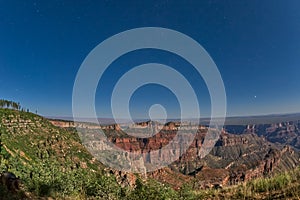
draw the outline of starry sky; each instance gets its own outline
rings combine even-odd
[[[186,34],[201,44],[211,56],[218,67],[223,79],[227,96],[227,112],[228,116],[244,115],[252,115],[300,112],[300,65],[300,4],[299,0],[279,1],[268,0],[236,1],[219,1],[215,0],[205,1],[170,1],[166,0],[154,1],[63,1],[34,1],[30,0],[22,1],[16,0],[8,1],[0,0],[0,98],[17,101],[30,110],[46,116],[72,116],[72,89],[77,72],[88,53],[101,42],[113,35],[129,29],[141,27],[162,27],[172,29]],[[99,117],[111,117],[110,97],[114,84],[127,71],[140,64],[154,62],[169,65],[181,72],[188,79],[195,90],[200,103],[201,115],[210,116],[210,100],[207,88],[200,75],[186,61],[171,53],[158,50],[145,49],[126,54],[113,62],[101,79],[101,86],[95,96],[97,113]],[[173,94],[167,88],[153,84],[142,87],[136,91],[132,97],[129,105],[131,113],[134,118],[147,118],[149,108],[154,104],[160,104],[165,107],[169,118],[176,118],[180,114],[178,102]]]

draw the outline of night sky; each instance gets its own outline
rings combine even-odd
[[[101,42],[113,35],[129,29],[141,27],[162,27],[176,30],[189,36],[201,44],[211,56],[218,67],[223,79],[227,95],[227,107],[228,115],[250,115],[300,112],[300,38],[300,0],[280,1],[267,0],[237,1],[152,1],[86,1],[30,1],[8,1],[0,0],[0,98],[18,101],[24,106],[45,116],[72,116],[72,90],[77,71],[88,53]],[[168,52],[147,49],[129,53],[122,56],[113,63],[102,78],[101,86],[96,95],[96,107],[99,117],[111,117],[110,106],[110,96],[114,84],[120,76],[137,65],[150,62],[162,63],[178,69],[191,83],[197,94],[203,116],[210,116],[210,101],[207,89],[200,75],[196,75],[189,63]],[[168,113],[168,118],[178,117],[178,102],[172,93],[166,88],[156,85],[147,85],[137,90],[132,97],[130,104],[130,109],[134,118],[146,118],[150,106],[157,103],[164,105]]]

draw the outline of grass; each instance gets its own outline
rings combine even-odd
[[[229,186],[222,189],[195,190],[190,190],[189,193],[193,193],[195,198],[204,199],[300,199],[300,168],[291,171],[278,174],[268,178],[259,178],[233,186]]]

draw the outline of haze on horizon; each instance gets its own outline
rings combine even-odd
[[[37,1],[29,0],[24,2],[12,1],[0,1],[0,98],[12,100],[19,102],[24,106],[45,116],[72,116],[72,94],[73,84],[78,70],[83,60],[93,48],[110,36],[129,29],[141,27],[162,27],[176,30],[190,36],[202,45],[214,60],[223,78],[227,97],[227,115],[232,116],[242,116],[300,112],[299,74],[300,50],[300,14],[299,10],[300,2],[296,0],[272,2],[273,1],[237,1],[233,2],[217,1],[198,2],[194,1],[151,1],[140,3],[132,3],[105,1]],[[97,113],[100,118],[111,118],[110,98],[114,85],[121,76],[135,66],[146,63],[160,63],[170,66],[179,71],[188,79],[196,92],[199,100],[201,115],[210,116],[210,97],[205,84],[200,75],[196,73],[189,63],[175,55],[164,51],[149,49],[129,52],[113,62],[102,78],[95,97]],[[169,118],[176,118],[180,115],[179,104],[174,95],[168,88],[153,84],[142,87],[135,92],[131,99],[130,110],[133,118],[147,118],[149,108],[156,103],[164,106]]]

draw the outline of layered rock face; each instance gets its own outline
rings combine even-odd
[[[209,156],[205,160],[211,168],[219,168],[226,169],[229,174],[225,182],[228,184],[233,184],[254,178],[271,174],[274,172],[278,172],[295,168],[299,163],[299,154],[290,147],[288,146],[277,146],[268,142],[263,138],[251,133],[237,136],[229,134],[222,135],[219,143],[214,148]]]
[[[215,185],[223,185],[234,184],[258,177],[269,175],[276,172],[292,169],[299,165],[299,153],[289,146],[285,145],[275,144],[268,141],[273,137],[274,132],[278,135],[286,134],[285,137],[289,137],[295,135],[298,130],[295,124],[285,123],[274,125],[227,126],[221,131],[214,129],[209,129],[204,126],[193,126],[189,124],[181,124],[173,122],[163,125],[152,122],[143,122],[127,127],[129,135],[122,131],[123,126],[115,125],[111,125],[100,127],[105,133],[108,140],[126,152],[134,152],[142,155],[139,165],[158,164],[154,162],[167,163],[172,163],[164,168],[148,173],[148,176],[169,184],[176,188],[180,187],[184,182],[193,182],[195,187],[203,188]],[[148,138],[135,137],[131,136],[131,131],[135,133],[142,133],[146,130],[154,131],[159,130],[159,132]],[[105,147],[101,140],[89,141],[89,144],[95,149],[101,151]],[[202,158],[201,154],[204,148],[204,144],[213,146],[209,154]],[[174,139],[180,129],[188,133],[180,137],[174,143]],[[190,140],[187,151],[182,144]],[[195,134],[189,134],[191,130],[195,130]],[[206,138],[208,131],[210,131],[210,137]],[[88,130],[96,129],[92,125]],[[117,159],[113,162],[124,162]],[[149,154],[154,151],[158,152],[154,154]],[[173,160],[174,156],[179,159]],[[237,134],[230,134],[231,131]],[[128,165],[134,165],[132,162]],[[216,142],[215,138],[219,139]]]
[[[210,153],[205,158],[201,159],[197,157],[197,153],[199,150],[199,146],[191,146],[181,159],[177,160],[169,166],[175,172],[190,176],[193,176],[195,184],[202,188],[214,185],[223,185],[234,184],[252,179],[258,177],[271,175],[273,173],[293,169],[299,164],[299,153],[294,151],[290,146],[277,146],[268,142],[263,138],[251,133],[240,135],[234,135],[226,133],[222,133],[220,138]]]
[[[294,120],[296,121],[283,122],[279,123],[267,124],[262,124],[240,125],[229,125],[225,127],[226,131],[227,131],[234,134],[253,133],[257,134],[258,136],[262,136],[264,137],[269,141],[273,143],[277,143],[285,145],[289,145],[294,147],[298,149],[300,149],[300,120]]]

